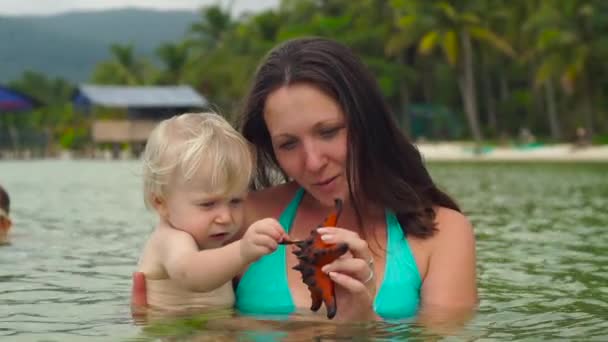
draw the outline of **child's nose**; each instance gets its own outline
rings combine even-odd
[[[220,207],[216,218],[216,221],[220,223],[228,223],[232,221],[232,213],[229,207],[230,206],[225,205]]]

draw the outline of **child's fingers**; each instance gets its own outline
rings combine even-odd
[[[261,235],[256,236],[253,241],[255,245],[267,248],[271,252],[277,249],[278,245],[278,242],[270,236],[261,234]]]
[[[260,234],[266,235],[272,237],[276,242],[280,241],[284,237],[285,233],[282,227],[278,221],[274,219],[265,219],[262,224],[258,225],[256,232]]]

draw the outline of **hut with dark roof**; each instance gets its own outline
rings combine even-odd
[[[116,145],[126,143],[132,144],[137,153],[145,143],[151,131],[159,121],[177,114],[190,111],[199,111],[208,107],[208,102],[206,98],[198,93],[191,86],[114,86],[85,84],[79,86],[73,98],[73,103],[76,109],[86,113],[94,113],[94,108],[113,109],[126,111],[126,116],[119,119],[105,119],[94,117],[91,131],[93,143],[108,143]]]

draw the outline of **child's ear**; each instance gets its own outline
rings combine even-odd
[[[162,197],[154,195],[153,198],[152,203],[155,209],[161,216],[166,217],[168,214],[168,209],[165,201]]]

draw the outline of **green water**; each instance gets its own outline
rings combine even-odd
[[[415,325],[385,323],[354,327],[340,326],[338,330],[304,322],[272,322],[259,329],[254,323],[214,316],[192,318],[148,326],[136,325],[131,318],[129,308],[130,275],[134,268],[140,248],[154,221],[153,215],[145,210],[141,198],[137,162],[50,161],[0,162],[0,183],[8,188],[12,196],[12,215],[15,223],[11,245],[0,247],[0,340],[21,341],[58,341],[150,339],[196,335],[231,340],[237,338],[247,340],[256,336],[267,339],[308,340],[321,339],[332,340],[353,335],[362,339],[391,340],[428,338],[430,333]],[[445,340],[551,340],[608,341],[608,164],[455,164],[431,164],[431,170],[440,185],[456,197],[474,225],[477,237],[478,272],[481,302],[479,312],[459,335]]]

